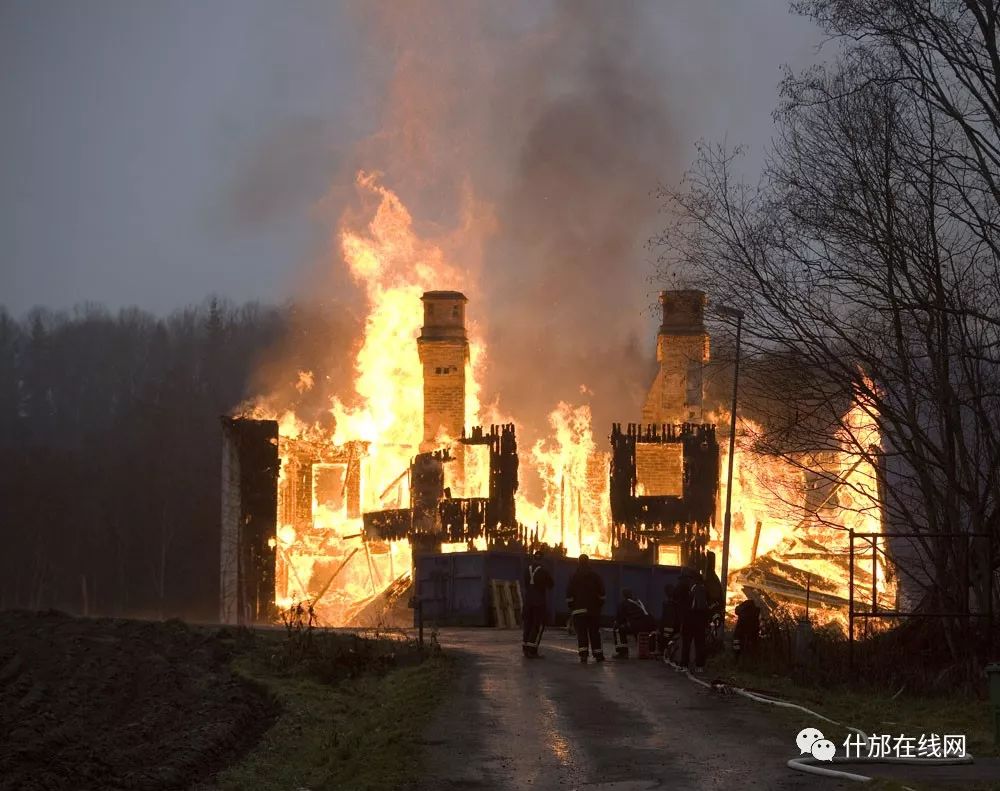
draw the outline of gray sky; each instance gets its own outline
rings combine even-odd
[[[318,201],[349,183],[358,145],[376,131],[383,113],[395,51],[372,36],[361,14],[333,2],[250,0],[0,0],[0,304],[18,316],[36,304],[60,309],[87,300],[167,312],[213,293],[238,301],[253,298],[274,301],[291,296],[328,245],[331,218],[316,210]],[[699,137],[747,143],[758,154],[769,138],[780,65],[802,66],[813,58],[818,35],[812,25],[787,13],[785,0],[664,0],[660,8],[664,96],[674,133],[669,161],[688,161]],[[511,6],[530,33],[532,4]],[[452,102],[477,102],[476,92],[466,92]],[[661,178],[674,178],[676,166],[668,166]]]

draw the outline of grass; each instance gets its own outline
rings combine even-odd
[[[995,756],[999,754],[993,742],[993,729],[989,702],[956,695],[925,696],[908,693],[905,689],[898,695],[881,690],[841,685],[814,685],[782,676],[766,674],[736,667],[731,655],[714,657],[709,663],[711,672],[747,688],[769,692],[789,701],[798,703],[830,718],[856,727],[870,734],[875,733],[914,736],[932,733],[966,734],[968,751],[974,755]],[[785,709],[778,709],[797,722],[814,725],[815,720],[803,713]],[[848,731],[840,729],[841,744]]]
[[[372,791],[398,788],[419,773],[419,736],[448,685],[452,660],[440,655],[381,674],[358,674],[332,682],[320,681],[312,674],[279,671],[253,653],[238,655],[233,666],[241,674],[266,688],[278,701],[283,711],[253,751],[214,779],[214,786],[225,791],[252,788],[261,791],[283,791],[341,789]]]
[[[994,743],[991,709],[988,702],[956,695],[925,696],[908,693],[905,689],[898,695],[881,690],[830,684],[813,684],[783,676],[737,667],[730,654],[714,656],[708,663],[708,673],[751,691],[758,690],[801,705],[835,721],[858,728],[869,734],[888,734],[918,737],[922,734],[966,734],[966,751],[976,757],[987,757],[1000,755]],[[767,706],[776,716],[787,722],[790,735],[807,726],[817,727],[841,749],[849,733],[844,727],[830,725],[798,710]],[[915,785],[908,781],[906,786],[882,777],[865,787],[889,791]],[[1000,784],[981,787],[1000,788]]]

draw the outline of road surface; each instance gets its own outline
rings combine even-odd
[[[569,788],[638,791],[645,789],[841,789],[848,785],[787,769],[785,762],[796,755],[795,734],[757,703],[708,691],[656,661],[614,660],[612,650],[606,663],[578,664],[575,641],[559,630],[547,630],[543,644],[544,659],[530,660],[521,657],[519,633],[488,629],[448,629],[438,635],[443,647],[460,655],[460,676],[449,699],[443,704],[423,741],[428,773],[417,789],[530,789]]]

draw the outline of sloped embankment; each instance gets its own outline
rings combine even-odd
[[[12,612],[0,612],[0,790],[139,789],[145,791],[184,788],[227,765],[252,745],[274,720],[277,708],[265,693],[229,669],[234,642],[226,633],[188,626],[178,621],[158,622],[74,618],[60,613]]]

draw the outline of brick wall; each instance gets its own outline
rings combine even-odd
[[[418,347],[423,368],[424,418],[424,443],[433,443],[434,439],[443,430],[454,438],[460,437],[464,428],[466,387],[465,378],[465,365],[468,358],[468,344],[464,341],[438,340],[421,340]]]
[[[636,443],[636,471],[637,483],[642,485],[644,495],[649,496],[683,496],[683,443],[657,444]]]
[[[703,328],[704,316],[704,309],[706,302],[706,296],[704,292],[696,290],[662,291],[659,298],[663,313],[662,327],[665,331],[669,328]]]
[[[643,421],[650,423],[670,423],[701,422],[703,415],[703,369],[709,358],[709,339],[706,333],[677,335],[661,333],[658,338],[657,353],[660,369],[648,394],[643,410]]]

